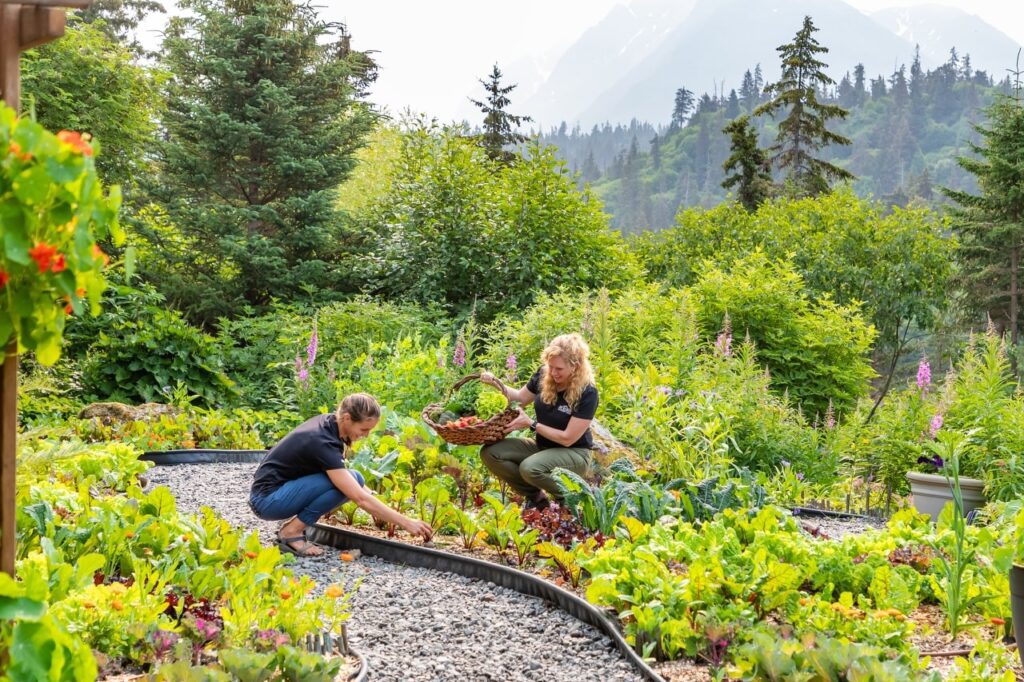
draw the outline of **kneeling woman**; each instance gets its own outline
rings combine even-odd
[[[548,493],[556,498],[560,497],[557,480],[551,471],[563,467],[584,477],[590,466],[593,443],[590,425],[595,415],[599,399],[588,357],[590,349],[580,335],[574,333],[559,336],[552,340],[541,355],[542,366],[522,389],[505,388],[507,399],[524,404],[532,400],[537,418],[533,421],[524,411],[505,428],[506,433],[528,427],[535,433],[535,438],[507,438],[482,448],[481,457],[488,469],[526,499],[526,506],[543,508],[549,505]],[[499,387],[490,372],[481,374],[481,381]]]
[[[345,469],[345,451],[356,441],[366,436],[380,421],[380,407],[374,397],[363,392],[346,396],[334,414],[318,415],[301,424],[272,448],[256,470],[250,496],[250,506],[258,518],[271,521],[289,519],[278,531],[278,542],[281,549],[299,556],[315,556],[324,553],[321,548],[305,539],[305,529],[347,501],[353,502],[376,518],[399,526],[429,541],[433,531],[428,524],[405,516],[377,500],[364,486],[362,474]]]

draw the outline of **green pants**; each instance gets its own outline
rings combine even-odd
[[[592,459],[588,448],[552,448],[541,450],[534,439],[516,438],[506,438],[481,449],[481,460],[495,476],[509,484],[511,488],[528,499],[536,497],[542,489],[557,498],[561,497],[556,479],[551,472],[557,468],[570,470],[582,476],[586,475]]]

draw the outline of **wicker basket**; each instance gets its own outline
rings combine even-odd
[[[457,445],[487,445],[498,441],[506,437],[504,428],[518,416],[520,410],[509,402],[505,410],[484,421],[463,428],[438,424],[431,418],[432,414],[443,410],[448,398],[451,394],[470,381],[479,380],[480,375],[476,373],[465,376],[454,384],[443,402],[431,403],[424,408],[421,414],[424,421],[445,441]],[[495,381],[508,401],[504,386],[495,376]]]

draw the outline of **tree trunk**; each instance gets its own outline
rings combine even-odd
[[[7,345],[0,372],[0,571],[13,576],[15,567],[16,527],[15,519],[16,515],[16,443],[17,421],[17,342],[12,339]]]
[[[870,423],[877,409],[889,390],[898,360],[906,343],[906,337],[909,332],[910,324],[910,320],[908,320],[902,339],[900,339],[899,330],[899,321],[897,320],[894,351],[885,382],[882,389],[871,410],[865,420],[865,424]]]
[[[1009,316],[1011,352],[1010,357],[1012,368],[1015,374],[1019,376],[1017,358],[1019,331],[1019,298],[1020,294],[1019,281],[1020,255],[1021,245],[1015,245],[1011,250],[1010,285],[1010,305]]]

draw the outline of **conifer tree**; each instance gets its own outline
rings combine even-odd
[[[953,210],[955,231],[959,237],[961,270],[966,288],[976,306],[983,310],[1001,331],[1008,333],[1011,346],[1016,347],[1019,342],[1021,329],[1022,257],[1024,253],[1024,166],[1024,105],[1018,80],[1014,96],[1003,96],[987,109],[987,125],[975,125],[982,144],[970,143],[971,148],[980,158],[959,158],[959,165],[977,177],[979,195],[943,188],[942,192],[960,205]]]
[[[726,102],[725,113],[725,117],[730,120],[739,116],[740,112],[740,104],[738,96],[735,89],[732,89]]]
[[[816,54],[829,52],[812,35],[817,29],[808,15],[792,43],[778,47],[782,64],[782,74],[779,81],[765,86],[766,93],[774,94],[774,98],[757,108],[754,115],[773,115],[783,110],[787,116],[780,122],[776,144],[771,147],[772,162],[787,173],[787,181],[797,194],[814,196],[829,190],[830,181],[852,179],[853,175],[844,169],[816,157],[814,153],[830,145],[850,145],[849,139],[827,129],[826,124],[832,118],[846,118],[848,112],[840,106],[818,102],[817,87],[835,83],[823,70],[827,65],[816,58]]]
[[[742,81],[739,96],[743,104],[744,110],[748,113],[752,112],[758,101],[759,91],[755,85],[753,75],[749,69],[745,71]]]
[[[156,280],[169,300],[183,306],[194,320],[207,323],[247,305],[259,308],[277,298],[283,300],[336,295],[350,275],[339,265],[339,216],[334,206],[336,188],[356,166],[354,156],[377,118],[361,97],[375,76],[375,65],[366,55],[350,50],[350,39],[342,25],[321,20],[313,7],[288,0],[179,0],[178,5],[187,14],[171,19],[163,47],[162,64],[171,75],[163,124],[166,138],[156,156],[162,171],[149,188],[170,225],[149,235],[155,257],[142,261],[143,273]]]
[[[854,101],[857,106],[862,105],[867,99],[867,92],[865,76],[865,69],[863,64],[856,64],[854,71],[854,83],[853,87],[854,97]]]
[[[747,210],[752,212],[772,194],[773,186],[770,170],[770,163],[764,151],[758,145],[757,134],[747,115],[741,115],[723,128],[723,132],[731,136],[731,154],[722,167],[728,175],[721,184],[724,189],[736,188],[737,199]]]
[[[164,13],[165,9],[161,3],[154,0],[94,0],[89,7],[77,11],[77,17],[88,24],[101,20],[97,25],[113,40],[125,45],[137,53],[142,53],[142,47],[133,34],[143,19],[150,13]]]
[[[693,109],[695,102],[695,98],[693,92],[684,87],[676,90],[674,104],[670,125],[674,128],[678,128],[683,126]]]
[[[516,84],[505,86],[501,85],[502,73],[496,63],[487,80],[480,80],[487,93],[486,101],[470,99],[484,114],[483,131],[481,138],[481,144],[491,159],[509,164],[516,158],[516,154],[505,148],[527,141],[528,137],[516,131],[517,127],[534,119],[524,115],[513,115],[506,110],[511,103],[509,95],[517,86]]]

